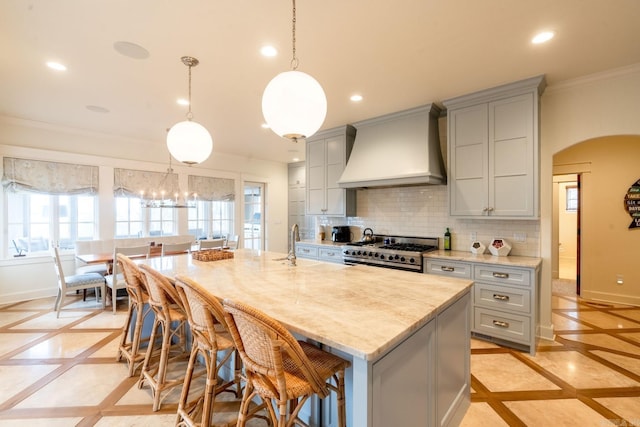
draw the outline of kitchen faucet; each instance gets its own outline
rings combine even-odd
[[[294,224],[291,229],[290,242],[290,248],[289,253],[287,257],[291,266],[296,266],[296,255],[295,242],[300,240],[298,224]]]

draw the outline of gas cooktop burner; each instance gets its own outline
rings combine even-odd
[[[438,238],[428,238],[393,236],[375,236],[376,243],[364,242],[356,242],[348,243],[343,246],[343,261],[348,264],[365,264],[377,266],[411,271],[422,272],[423,259],[422,255],[427,252],[438,249]]]

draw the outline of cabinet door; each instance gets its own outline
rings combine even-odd
[[[325,139],[326,149],[326,210],[325,214],[345,216],[345,190],[339,187],[337,183],[345,167],[345,143],[343,135]]]
[[[533,94],[529,93],[490,103],[489,108],[489,143],[488,206],[492,208],[490,212],[490,216],[535,216],[536,205],[534,197],[535,183],[534,164],[537,164],[537,157],[533,141],[534,102]]]
[[[486,103],[450,111],[448,120],[449,138],[449,172],[450,214],[461,216],[478,216],[485,215],[488,204],[488,138],[488,107]]]
[[[326,180],[325,173],[325,140],[317,140],[319,141],[307,142],[306,158],[307,166],[307,214],[323,214],[325,207],[325,199],[326,189],[325,184]]]

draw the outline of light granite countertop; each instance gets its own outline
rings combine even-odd
[[[453,250],[449,251],[441,250],[429,252],[424,255],[426,259],[431,258],[448,259],[454,261],[471,262],[493,264],[512,267],[539,268],[541,264],[542,260],[536,257],[512,256],[495,256],[489,253],[481,254],[476,254],[466,251],[457,251]]]
[[[473,281],[359,265],[352,266],[298,258],[296,266],[291,266],[284,258],[286,254],[243,249],[235,251],[234,259],[210,262],[194,261],[190,255],[159,257],[142,261],[169,277],[184,275],[193,279],[219,298],[229,298],[252,305],[277,319],[293,332],[368,361],[375,360],[429,321],[451,302],[470,291]]]
[[[296,244],[300,243],[305,244],[310,244],[320,246],[322,246],[339,247],[344,245],[348,243],[346,242],[334,242],[330,240],[305,239],[298,241]]]

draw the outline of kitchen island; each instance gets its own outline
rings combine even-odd
[[[142,261],[169,277],[184,275],[193,279],[219,298],[227,298],[250,304],[278,320],[296,335],[319,343],[326,349],[350,360],[352,364],[346,375],[348,425],[353,427],[401,425],[423,426],[457,425],[464,415],[469,404],[469,312],[471,280],[456,279],[364,266],[351,266],[304,259],[299,259],[296,266],[290,266],[284,254],[244,249],[235,251],[233,259],[210,262],[194,261],[190,255],[161,257]],[[322,405],[322,426],[335,426],[335,408],[330,405]],[[318,405],[311,403],[311,424],[317,423]]]

